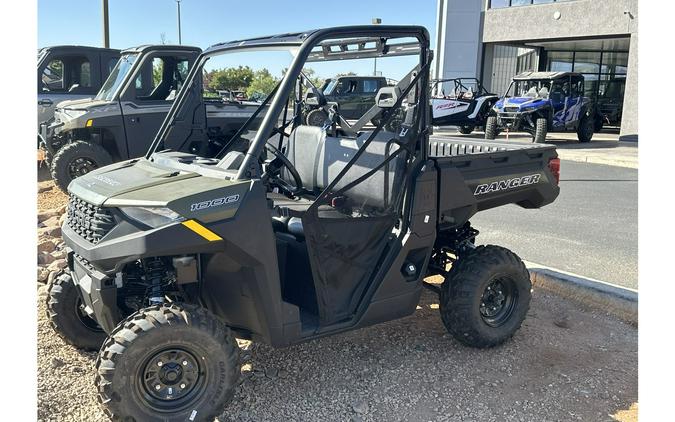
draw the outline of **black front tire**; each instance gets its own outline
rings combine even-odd
[[[531,284],[528,271],[520,258],[508,249],[492,245],[478,247],[461,255],[453,264],[441,287],[440,302],[440,312],[443,323],[450,334],[460,342],[468,346],[479,348],[485,348],[497,346],[511,338],[521,325],[529,309],[531,297]]]
[[[487,117],[485,125],[485,139],[490,140],[494,140],[496,137],[498,133],[497,128],[497,116],[492,115]]]
[[[235,339],[230,330],[217,318],[207,310],[198,306],[170,304],[154,306],[142,309],[129,317],[117,326],[103,344],[96,363],[97,375],[95,381],[100,401],[109,417],[115,420],[135,421],[160,420],[166,421],[213,420],[231,399],[240,373],[239,350]]]
[[[533,143],[545,143],[546,139],[547,131],[547,119],[541,117],[536,119],[535,124],[535,131],[533,135]]]
[[[81,307],[82,302],[77,287],[69,274],[63,273],[53,279],[49,285],[46,303],[46,310],[47,316],[54,330],[68,343],[78,348],[86,350],[99,350],[106,337],[106,333],[101,329],[97,322],[85,314]]]
[[[590,142],[593,136],[594,132],[594,127],[595,125],[593,119],[588,116],[584,116],[581,121],[579,127],[577,131],[578,139],[581,143],[585,143]]]
[[[473,125],[467,125],[463,126],[459,126],[457,129],[460,134],[466,134],[466,135],[470,134],[475,130],[475,126]]]
[[[65,145],[57,151],[53,158],[51,165],[51,175],[54,182],[62,191],[67,192],[67,188],[72,180],[97,168],[111,164],[113,160],[110,154],[100,145],[80,140]]]

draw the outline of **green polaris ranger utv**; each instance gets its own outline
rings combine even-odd
[[[488,142],[430,142],[429,71],[432,58],[427,30],[423,27],[378,25],[331,28],[216,44],[202,53],[191,71],[145,157],[102,167],[72,181],[63,237],[68,247],[68,270],[49,286],[48,312],[57,330],[71,345],[98,349],[96,388],[106,413],[115,420],[212,421],[233,397],[240,371],[236,337],[282,347],[414,314],[424,287],[438,293],[442,322],[458,342],[478,348],[497,346],[517,332],[529,308],[531,286],[528,271],[516,254],[498,246],[476,246],[477,231],[468,221],[478,211],[512,203],[534,209],[553,202],[559,193],[559,163],[554,146]],[[209,151],[208,115],[203,101],[201,77],[205,64],[219,60],[237,63],[281,63],[288,68],[280,79],[227,145],[205,157],[194,151]],[[352,124],[340,117],[301,70],[309,61],[318,74],[328,74],[335,60],[386,59],[403,55],[411,67],[401,70],[396,86],[380,87],[374,105]],[[327,109],[330,122],[322,127],[302,125],[303,98],[309,89]],[[383,129],[398,114],[405,117],[397,132]],[[434,274],[445,278],[441,285],[424,281]]]

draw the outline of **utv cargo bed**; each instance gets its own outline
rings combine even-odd
[[[543,144],[523,144],[499,142],[470,141],[450,139],[446,141],[432,140],[429,144],[429,158],[434,161],[438,172],[439,225],[446,229],[463,225],[478,211],[513,203],[525,208],[538,208],[553,202],[558,195],[559,162],[555,146]]]

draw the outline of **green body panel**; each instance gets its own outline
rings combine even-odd
[[[161,166],[146,159],[139,159],[106,166],[74,180],[68,188],[71,193],[86,201],[99,206],[114,207],[166,207],[176,212],[187,219],[193,218],[207,223],[233,217],[249,189],[251,181],[234,181],[223,178],[210,177],[197,173]]]

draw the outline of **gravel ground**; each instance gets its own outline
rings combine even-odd
[[[58,208],[66,204],[68,199],[68,196],[55,186],[52,180],[38,182],[38,200],[37,202],[38,212]]]
[[[534,293],[532,308],[522,328],[511,341],[496,349],[476,350],[461,346],[446,333],[438,315],[438,300],[432,293],[425,291],[418,309],[412,316],[376,326],[283,349],[241,341],[243,361],[242,380],[232,403],[220,417],[219,421],[477,421],[637,421],[637,329],[605,315],[540,291]],[[95,354],[79,352],[66,344],[53,332],[44,316],[44,307],[42,298],[38,305],[38,418],[42,421],[89,421],[106,420],[98,406],[93,385]]]

